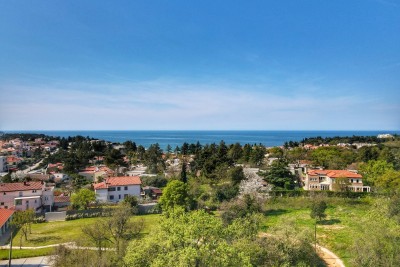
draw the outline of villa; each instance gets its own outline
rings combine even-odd
[[[317,191],[328,190],[334,191],[347,190],[355,192],[370,192],[370,186],[363,186],[363,176],[353,171],[343,170],[323,170],[315,169],[313,170],[308,170],[304,179],[304,189],[307,190]]]

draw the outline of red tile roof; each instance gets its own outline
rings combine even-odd
[[[0,208],[0,227],[2,227],[13,214],[15,210],[7,209]]]
[[[141,185],[141,182],[140,177],[136,176],[127,176],[123,177],[112,177],[106,178],[104,182],[94,184],[94,189],[106,189],[110,187],[117,186],[137,185]]]
[[[70,197],[68,196],[55,196],[54,198],[54,202],[57,203],[70,202]]]
[[[362,178],[362,176],[360,174],[345,170],[309,170],[308,173],[310,175],[325,175],[332,178],[338,178],[342,177],[353,178]]]
[[[42,184],[41,182],[22,182],[18,183],[0,183],[0,192],[9,192],[16,191],[35,190],[41,190],[43,185]]]

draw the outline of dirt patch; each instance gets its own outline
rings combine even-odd
[[[319,245],[317,245],[317,252],[321,259],[326,263],[328,267],[345,267],[345,266],[342,260],[336,255],[331,251],[326,248]]]

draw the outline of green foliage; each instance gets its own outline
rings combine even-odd
[[[366,163],[361,164],[359,168],[360,173],[367,182],[373,185],[380,179],[380,177],[388,171],[393,169],[393,165],[392,164],[382,160],[371,160]]]
[[[315,164],[323,167],[327,169],[342,169],[346,167],[347,165],[352,163],[352,160],[347,161],[342,157],[343,149],[336,147],[319,147],[311,152],[311,157]]]
[[[400,171],[396,171],[392,169],[390,169],[380,176],[380,177],[375,183],[378,188],[382,188],[386,191],[395,191],[400,192]]]
[[[20,248],[22,245],[22,237],[24,237],[26,242],[28,239],[28,235],[30,232],[30,227],[33,222],[35,217],[35,213],[33,209],[27,209],[29,210],[21,211],[17,211],[13,214],[11,223],[12,227],[19,229],[21,231],[20,240]]]
[[[122,202],[127,204],[132,208],[138,207],[137,206],[139,202],[138,201],[138,200],[136,196],[129,195],[127,196],[126,196]]]
[[[142,186],[151,186],[161,188],[166,186],[168,182],[168,181],[165,177],[159,176],[141,176]]]
[[[248,230],[238,224],[235,225],[234,229],[225,227],[217,217],[208,214],[203,211],[196,211],[191,213],[173,212],[169,218],[165,218],[161,223],[160,228],[154,231],[154,233],[139,241],[133,241],[128,248],[125,258],[125,263],[129,266],[251,266],[249,257],[232,245],[233,242],[239,240],[244,231]],[[253,238],[256,233],[252,233]]]
[[[250,154],[250,162],[256,166],[261,166],[264,160],[266,151],[264,146],[260,144],[261,145],[258,145],[254,146]]]
[[[387,201],[381,200],[362,220],[360,232],[355,239],[354,244],[351,249],[354,255],[352,262],[355,266],[383,266],[392,267],[399,266],[400,262],[400,224],[395,224],[387,215],[387,211],[388,205]]]
[[[149,173],[155,173],[153,174],[159,173],[165,170],[165,163],[162,157],[162,151],[157,142],[156,144],[152,144],[145,153],[144,156],[145,164],[148,168]]]
[[[231,181],[233,185],[237,185],[241,183],[240,182],[246,178],[243,172],[243,168],[241,166],[237,166],[232,168],[228,171],[228,176],[229,176]]]
[[[95,193],[94,191],[84,188],[78,191],[71,196],[71,202],[73,206],[74,207],[80,209],[87,209],[90,203],[95,201],[96,200]]]
[[[239,187],[238,185],[224,184],[223,185],[217,186],[215,190],[216,190],[215,193],[216,198],[219,202],[228,201],[234,198],[238,195],[239,191]]]
[[[327,205],[325,201],[323,200],[315,200],[311,205],[311,212],[310,214],[311,218],[316,219],[320,221],[326,217],[326,213],[325,212],[327,208]]]
[[[189,209],[190,203],[190,197],[189,197],[187,184],[183,183],[182,181],[175,180],[171,181],[170,181],[164,189],[163,194],[160,199],[159,202],[163,210],[167,210],[181,207],[179,208]]]
[[[245,194],[243,198],[239,198],[234,201],[224,203],[221,208],[222,209],[221,216],[222,221],[226,224],[230,224],[236,219],[243,218],[252,214],[259,213],[263,211],[261,203],[259,199],[254,195]]]
[[[270,184],[274,185],[275,187],[289,189],[293,189],[295,185],[296,178],[288,169],[286,160],[282,159],[278,159],[278,160],[273,161],[269,167],[266,173],[262,173],[261,175],[264,176],[264,180]]]
[[[107,166],[111,168],[115,168],[121,166],[125,166],[127,165],[125,161],[123,160],[123,156],[119,150],[115,149],[112,148],[112,149],[107,150],[106,154],[105,152],[104,162]]]

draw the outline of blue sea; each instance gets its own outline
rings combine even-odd
[[[198,141],[203,145],[205,144],[218,143],[223,139],[227,145],[238,142],[243,145],[247,143],[252,144],[262,144],[268,147],[283,145],[287,141],[300,141],[305,138],[321,136],[324,137],[347,136],[375,136],[383,133],[400,134],[400,131],[143,131],[82,131],[4,131],[7,133],[42,133],[51,136],[57,136],[64,137],[80,135],[112,142],[123,142],[129,140],[134,141],[137,145],[142,145],[147,148],[152,144],[158,143],[162,149],[166,148],[169,143],[172,147],[181,146],[184,142],[191,143],[195,143]]]

